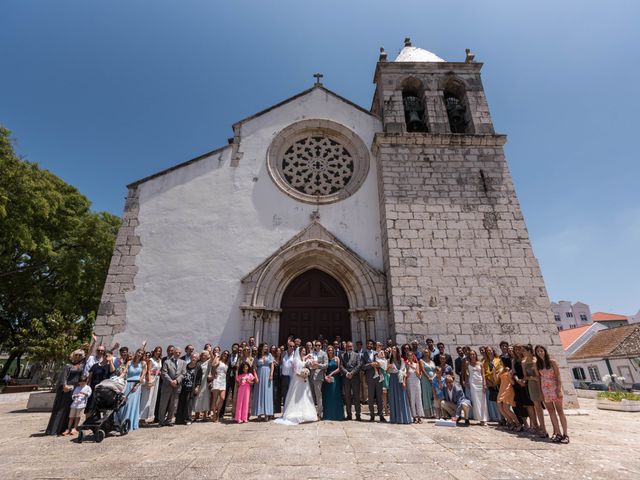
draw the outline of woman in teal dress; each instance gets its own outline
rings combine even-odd
[[[387,369],[390,375],[389,384],[390,423],[397,424],[411,424],[413,420],[411,416],[406,390],[406,368],[404,360],[401,357],[399,348],[395,345],[392,349],[391,357]]]
[[[434,402],[432,381],[435,374],[436,366],[427,351],[425,351],[421,360],[422,366],[424,373],[421,377],[422,402],[425,416],[425,418],[431,418],[435,417]]]
[[[323,410],[323,420],[335,420],[340,421],[344,420],[344,409],[342,397],[342,380],[340,374],[340,360],[335,354],[334,346],[328,345],[327,350],[328,364],[326,372],[325,381],[322,388]]]
[[[140,385],[145,377],[147,365],[144,359],[144,351],[138,348],[132,360],[128,362],[123,371],[123,376],[126,381],[125,397],[127,395],[127,401],[120,411],[118,417],[121,424],[127,419],[130,421],[130,430],[137,430],[139,425],[140,401],[141,394]]]

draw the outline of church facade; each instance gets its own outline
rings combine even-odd
[[[122,226],[118,235],[94,331],[107,343],[114,339],[131,347],[147,339],[148,345],[215,343],[226,347],[253,334],[257,342],[281,343],[290,332],[302,338],[339,336],[356,340],[393,338],[399,342],[430,337],[449,345],[496,345],[501,341],[542,344],[561,362],[565,387],[574,395],[541,271],[535,258],[504,155],[505,135],[495,134],[480,76],[481,65],[468,51],[464,62],[448,62],[408,42],[393,62],[382,51],[373,76],[376,87],[371,109],[364,109],[317,83],[311,88],[233,125],[234,136],[228,145],[129,185]]]

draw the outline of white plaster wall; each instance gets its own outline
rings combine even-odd
[[[630,384],[640,382],[640,371],[636,365],[628,358],[621,358],[619,359],[612,359],[609,361],[614,374],[625,377],[625,384]],[[609,373],[606,363],[603,359],[585,359],[581,360],[569,360],[568,365],[570,369],[577,367],[583,367],[587,381],[591,381],[589,374],[588,367],[597,366],[601,377],[602,378]],[[572,377],[573,379],[573,373],[571,372]]]
[[[279,131],[293,122],[311,118],[328,119],[342,124],[359,135],[367,146],[371,145],[374,134],[381,129],[380,121],[320,89],[314,89],[305,95],[241,125],[239,150],[242,154],[238,167],[231,166],[231,148],[202,160],[141,184],[139,188],[139,226],[135,229],[142,243],[142,251],[136,258],[135,290],[127,293],[126,330],[116,337],[120,343],[131,347],[146,339],[150,346],[173,343],[181,347],[191,342],[199,349],[207,341],[227,347],[239,339],[241,314],[239,307],[241,292],[240,279],[307,225],[316,206],[298,202],[280,191],[269,176],[266,165],[266,152],[271,141]],[[370,168],[365,182],[355,194],[340,202],[319,207],[320,223],[377,269],[383,269],[375,159],[370,153]]]
[[[581,326],[588,325],[593,323],[589,306],[586,304],[579,302],[572,305],[572,309],[577,326]],[[586,315],[586,321],[583,321],[579,315]]]
[[[614,372],[617,375],[625,377],[625,384],[631,384],[640,382],[640,370],[636,364],[630,359],[626,358],[620,359],[614,359],[610,360],[611,365]]]
[[[574,380],[572,369],[578,367],[583,367],[586,378],[586,381],[591,382],[592,380],[590,376],[588,368],[593,366],[597,366],[599,374],[601,379],[609,373],[606,363],[603,359],[585,359],[573,360],[569,359],[567,363],[572,380]]]

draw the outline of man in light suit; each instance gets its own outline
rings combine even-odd
[[[374,378],[375,372],[375,367],[379,365],[376,358],[377,352],[374,348],[374,340],[367,340],[367,348],[362,355],[362,371],[363,369],[368,395],[368,403],[370,415],[370,421],[375,421],[374,403],[374,399],[377,406],[377,411],[381,422],[386,422],[383,411],[383,384],[378,377]],[[379,349],[383,346],[379,343]]]
[[[351,341],[346,342],[346,350],[341,359],[340,371],[343,375],[343,380],[346,410],[347,414],[345,419],[352,420],[352,405],[355,405],[356,416],[356,420],[361,421],[361,407],[359,395],[360,383],[359,373],[361,366],[361,356],[355,352]]]
[[[173,356],[164,362],[161,371],[162,385],[160,393],[158,419],[160,426],[172,426],[172,420],[175,413],[183,376],[186,370],[186,362],[180,358],[181,349],[176,347],[173,352]]]
[[[328,364],[328,356],[322,349],[322,344],[320,340],[316,340],[314,343],[314,348],[312,352],[313,359],[310,370],[310,377],[312,392],[316,405],[318,420],[322,419],[323,414],[322,391],[322,387]]]
[[[447,375],[445,379],[444,399],[441,402],[441,410],[451,416],[453,421],[458,423],[463,417],[466,425],[469,425],[469,411],[471,404],[469,400],[465,397],[464,392],[460,386],[455,384],[452,375]]]

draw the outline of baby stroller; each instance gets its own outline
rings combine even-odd
[[[95,412],[83,424],[78,427],[78,442],[82,443],[85,438],[86,431],[91,430],[97,443],[101,443],[109,432],[116,431],[125,436],[130,430],[130,421],[126,418],[121,424],[118,417],[118,413],[125,404],[128,398],[124,394],[125,386],[124,379],[113,377],[97,384],[94,391],[95,399]]]

